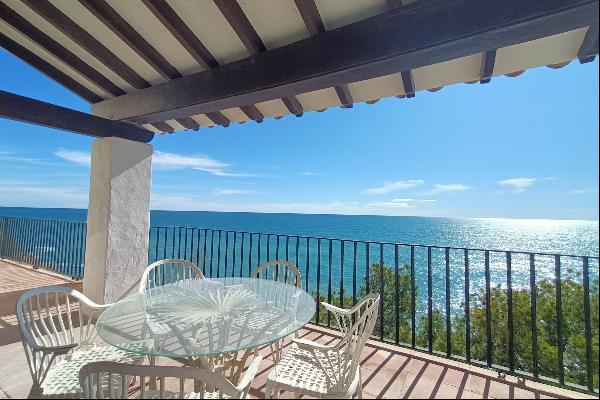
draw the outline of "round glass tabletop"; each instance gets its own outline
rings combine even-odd
[[[114,304],[101,314],[97,323],[98,334],[107,343],[123,350],[148,355],[175,357],[196,357],[230,353],[258,347],[276,341],[293,333],[308,323],[315,313],[316,302],[306,291],[287,284],[271,280],[251,278],[218,278],[216,279],[184,280],[171,284],[150,289],[142,293],[130,296]]]

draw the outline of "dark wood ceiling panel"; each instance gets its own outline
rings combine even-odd
[[[118,13],[104,0],[79,0],[82,5],[86,8],[120,38],[126,43],[141,57],[159,73],[166,79],[173,79],[180,78],[181,74],[149,43]]]
[[[0,46],[49,77],[77,95],[89,102],[94,103],[102,100],[102,98],[66,74],[61,71],[18,43],[9,38],[0,32]]]
[[[136,89],[142,89],[151,85],[119,58],[83,28],[78,25],[47,0],[23,0],[27,5],[35,11],[48,22],[95,57],[101,62]]]
[[[107,92],[114,96],[119,96],[125,94],[126,92],[74,54],[65,48],[6,5],[0,1],[0,18],[34,42],[50,53],[59,60],[77,71],[86,78]]]

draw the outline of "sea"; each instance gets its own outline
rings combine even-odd
[[[589,275],[592,281],[598,280],[599,221],[483,218],[479,219],[394,216],[317,215],[309,214],[178,211],[152,210],[150,223],[154,228],[150,241],[150,259],[158,259],[164,255],[154,248],[162,247],[165,256],[179,256],[183,245],[183,253],[215,274],[247,273],[246,269],[265,261],[270,248],[270,259],[287,257],[291,260],[298,260],[305,287],[311,291],[317,290],[324,296],[335,296],[341,288],[347,295],[365,282],[368,266],[382,262],[393,269],[395,264],[403,265],[411,262],[410,246],[400,246],[396,256],[394,244],[381,246],[377,243],[394,243],[424,246],[415,248],[413,256],[415,281],[417,288],[417,309],[426,309],[428,285],[432,285],[434,307],[444,307],[448,295],[453,312],[461,312],[466,284],[464,248],[469,248],[468,273],[470,293],[482,292],[486,286],[486,250],[499,250],[488,253],[489,287],[507,287],[507,251],[513,252],[511,262],[513,288],[531,288],[531,253],[535,253],[534,281],[545,279],[554,280],[556,269],[556,254],[560,254],[562,277],[582,281],[583,257],[588,257]],[[0,216],[7,216],[78,221],[86,221],[87,209],[77,209],[0,207]],[[233,237],[201,238],[199,231],[172,230],[162,236],[155,227],[183,227],[272,234],[259,245],[255,236],[253,245],[248,234],[232,246]],[[281,245],[275,243],[278,234],[291,236],[284,244],[282,235]],[[205,243],[202,257],[198,252],[202,239]],[[296,239],[300,237],[323,238],[320,248],[318,239]],[[363,241],[353,250],[353,241]],[[228,251],[216,248],[221,243]],[[440,246],[431,251],[428,246]],[[446,286],[446,275],[451,284]],[[228,248],[224,240],[230,240]],[[444,247],[453,247],[448,252]]]

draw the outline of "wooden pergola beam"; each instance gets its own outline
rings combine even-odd
[[[145,123],[225,109],[338,85],[377,77],[439,63],[596,24],[598,20],[598,0],[505,0],[501,2],[483,2],[479,0],[422,0],[380,15],[235,62],[95,104],[92,112],[107,118]]]
[[[89,102],[93,103],[101,101],[102,98],[69,76],[21,45],[0,32],[0,46],[49,77],[77,95]]]
[[[95,137],[116,137],[146,143],[150,142],[154,138],[154,133],[128,123],[109,120],[96,116],[59,106],[0,90],[0,117],[29,123]]]

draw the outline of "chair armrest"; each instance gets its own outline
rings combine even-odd
[[[309,340],[297,338],[291,338],[291,341],[297,345],[299,349],[306,350],[319,350],[324,351],[333,350],[337,347],[334,345],[322,345],[318,343]]]
[[[262,356],[257,356],[250,365],[242,378],[236,388],[241,391],[246,391],[255,377],[258,372],[260,365],[262,361]]]
[[[356,310],[360,306],[357,306],[351,309],[346,309],[340,308],[325,302],[321,302],[321,305],[328,311],[339,314],[339,315],[348,316],[352,315]]]
[[[28,342],[34,351],[39,351],[47,353],[55,353],[56,355],[60,355],[68,353],[79,345],[78,343],[68,344],[69,345],[53,346],[42,346],[36,345],[32,346]]]

